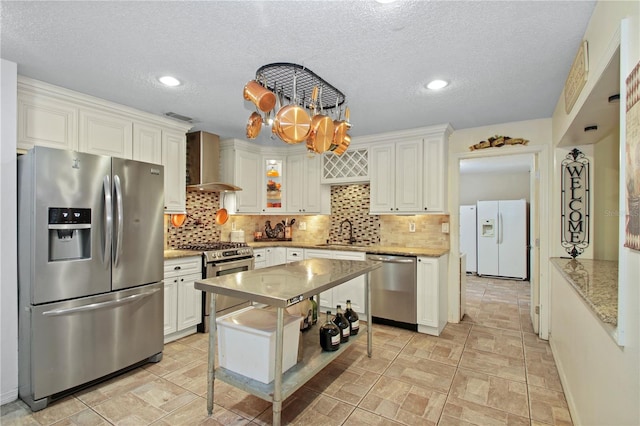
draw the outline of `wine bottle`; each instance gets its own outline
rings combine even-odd
[[[347,306],[344,315],[351,325],[351,335],[357,335],[359,330],[359,318],[356,312],[352,308],[350,300],[347,300]]]
[[[313,297],[310,298],[310,299],[312,306],[312,325],[314,325],[317,323],[318,313],[318,305],[316,301],[315,301]]]
[[[333,320],[334,324],[335,324],[340,328],[341,332],[341,343],[348,342],[351,331],[351,327],[349,322],[346,318],[342,312],[341,305],[337,305],[337,309],[336,314]]]
[[[338,349],[340,344],[341,336],[341,332],[339,328],[332,322],[331,317],[331,311],[326,311],[326,322],[321,326],[319,330],[320,340],[320,344],[323,350],[328,351],[334,351]]]

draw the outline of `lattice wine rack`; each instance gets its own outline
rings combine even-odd
[[[345,152],[340,156],[333,154],[325,154],[323,157],[323,166],[322,183],[340,183],[361,181],[368,177],[368,150],[365,148],[358,149],[352,149]]]

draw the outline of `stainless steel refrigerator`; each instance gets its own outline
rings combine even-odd
[[[144,361],[160,361],[163,348],[163,167],[155,164],[41,147],[36,147],[18,158],[18,246],[19,284],[19,396],[35,411],[46,407],[49,402],[73,389]]]

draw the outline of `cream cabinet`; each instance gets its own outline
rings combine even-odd
[[[432,257],[417,257],[417,320],[419,332],[439,336],[447,322],[448,309],[447,308],[447,281],[448,255],[444,255],[436,258]]]
[[[184,258],[166,260],[164,264],[164,287],[165,291],[164,308],[164,329],[165,343],[197,332],[196,326],[201,322],[202,312],[202,291],[194,289],[194,281],[202,279],[202,257],[188,257]]]
[[[133,123],[131,119],[117,114],[113,114],[102,110],[86,108],[85,107],[79,110],[79,150],[86,153],[111,156],[122,158],[132,159],[133,155]]]
[[[266,249],[265,248],[261,248],[259,249],[254,249],[253,254],[254,252],[254,269],[261,269],[267,267]]]
[[[420,139],[416,140],[399,141],[395,143],[389,143],[371,146],[369,150],[371,168],[370,173],[370,187],[371,195],[370,210],[372,214],[383,214],[414,213],[422,210],[422,173],[423,143]]]
[[[365,276],[363,275],[346,282],[320,294],[319,308],[319,312],[330,310],[335,313],[337,304],[341,305],[342,309],[346,309],[346,301],[350,299],[353,309],[360,315],[366,315],[365,308],[365,289],[364,291]],[[305,259],[320,258],[354,260],[366,260],[366,253],[362,252],[339,251],[315,249],[305,249]]]
[[[227,182],[232,183],[243,189],[234,193],[234,197],[228,197],[227,201],[232,201],[232,205],[226,206],[226,208],[234,213],[243,214],[257,214],[261,212],[262,166],[261,159],[261,155],[252,150],[248,143],[244,144],[240,141],[234,140],[221,141],[220,159],[221,157],[220,170],[220,180]]]
[[[269,247],[265,249],[266,257],[266,266],[271,266],[282,265],[286,263],[287,254],[285,247]]]
[[[32,93],[28,91],[19,89],[17,96],[18,123],[17,134],[17,148],[23,150],[32,149],[35,145],[68,150],[78,150],[78,109],[75,105],[40,94]]]
[[[286,209],[289,213],[296,214],[330,214],[330,186],[320,184],[321,175],[322,157],[318,155],[309,156],[305,153],[287,155],[287,183],[286,190],[287,200]]]
[[[186,209],[186,135],[182,133],[162,131],[162,162],[164,166],[165,194],[165,213],[184,213]]]
[[[286,248],[286,263],[294,262],[297,261],[304,260],[304,249],[300,248]]]
[[[422,199],[424,212],[445,212],[447,209],[447,173],[448,155],[446,143],[448,135],[437,134],[424,139],[424,163],[423,192]]]
[[[157,164],[163,164],[162,145],[162,130],[160,127],[152,126],[133,122],[133,154],[132,158],[137,161],[140,161]]]

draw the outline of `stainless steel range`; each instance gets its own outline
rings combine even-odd
[[[203,278],[208,278],[230,274],[254,269],[254,262],[253,249],[245,243],[233,242],[213,242],[201,244],[183,245],[178,247],[179,249],[203,251]],[[250,301],[232,297],[219,295],[218,294],[216,302],[216,314],[219,316],[250,305]],[[203,332],[208,332],[209,318],[210,293],[203,292],[202,304],[203,302],[202,311],[203,315],[202,322],[198,327],[198,331]]]

